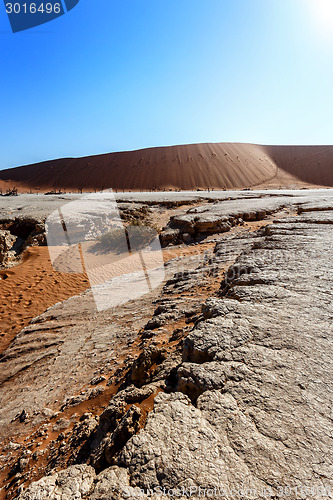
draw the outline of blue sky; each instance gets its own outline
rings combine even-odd
[[[79,4],[69,13],[42,26],[15,34],[11,32],[4,5],[0,3],[0,72],[1,100],[0,169],[66,156],[80,156],[163,145],[203,142],[251,142],[265,144],[332,144],[333,89],[333,0],[80,0]]]

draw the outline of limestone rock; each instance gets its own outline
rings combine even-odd
[[[51,476],[47,476],[38,481],[33,483],[20,495],[19,500],[80,500],[86,498],[88,494],[92,491],[96,475],[94,470],[92,467],[85,465],[75,465]]]
[[[129,480],[130,478],[127,469],[114,466],[106,469],[97,476],[93,492],[89,497],[88,500],[122,500],[125,498],[130,498],[135,490],[130,487]],[[138,487],[136,490],[138,497],[140,492]]]
[[[177,372],[178,378],[177,390],[187,395],[193,402],[203,393],[208,390],[223,389],[225,386],[228,380],[239,382],[248,374],[248,368],[242,363],[232,361],[228,363],[224,362],[213,362],[215,361],[201,364],[191,363],[182,363]]]
[[[203,216],[199,216],[195,222],[195,228],[197,232],[207,234],[211,234],[229,231],[231,226],[229,222],[227,217],[223,217],[214,215],[207,215]]]
[[[15,256],[15,252],[11,250],[16,240],[16,237],[11,234],[10,231],[6,230],[0,230],[0,266],[4,266],[8,264]]]
[[[183,233],[194,234],[195,232],[194,216],[193,216],[189,214],[185,214],[183,215],[179,215],[171,217],[170,222],[170,227],[173,228],[178,229]]]
[[[167,228],[160,233],[160,238],[161,244],[162,246],[166,246],[169,244],[175,244],[179,242],[181,233],[179,229],[175,229]]]
[[[161,393],[156,397],[154,411],[148,418],[146,428],[128,442],[121,454],[119,460],[119,465],[128,467],[131,477],[131,485],[143,488],[194,488],[199,485],[205,488],[225,487],[231,484],[240,488],[245,479],[249,479],[249,486],[258,488],[263,484],[259,479],[252,477],[247,466],[232,449],[223,433],[226,423],[220,433],[212,423],[208,421],[203,412],[199,409],[194,407],[185,395],[178,393],[167,395]],[[217,399],[219,406],[210,403],[211,411],[222,412],[224,406],[230,406],[228,396],[212,393],[211,398]],[[228,470],[237,470],[237,475],[230,476]]]

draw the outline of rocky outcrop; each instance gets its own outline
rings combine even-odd
[[[16,217],[12,219],[6,219],[0,220],[0,268],[10,267],[16,264],[20,259],[24,250],[30,246],[42,245],[46,245],[45,226],[42,220],[33,218],[28,216]]]
[[[176,244],[181,242],[181,233],[180,229],[174,229],[168,228],[160,232],[160,241],[162,246],[166,246],[169,244]]]
[[[264,198],[259,198],[249,199],[240,203],[230,199],[223,201],[217,201],[212,204],[199,206],[190,208],[185,214],[178,214],[171,217],[169,223],[163,230],[160,235],[162,245],[175,244],[183,242],[188,243],[209,235],[228,232],[233,226],[240,225],[244,225],[244,221],[259,221],[264,220],[267,216],[289,204],[289,199],[282,198],[270,199],[269,201]]]
[[[177,274],[165,284],[164,294],[169,297],[173,292],[179,296],[194,294],[205,275],[203,269],[218,276],[220,285],[215,295],[205,301],[192,326],[178,346],[181,356],[168,366],[168,354],[153,343],[150,351],[147,346],[129,370],[128,381],[137,386],[121,390],[111,401],[92,436],[96,440],[90,452],[95,458],[91,490],[85,494],[87,499],[134,497],[142,489],[142,498],[154,498],[161,492],[178,491],[195,499],[205,496],[266,499],[287,496],[292,499],[330,496],[333,488],[332,426],[331,409],[333,390],[331,381],[333,350],[331,330],[332,300],[331,250],[333,242],[333,230],[331,222],[332,212],[322,210],[305,222],[303,214],[281,221],[255,233],[218,242],[213,257],[193,270]],[[165,328],[167,316],[173,309],[161,303],[155,311],[155,319],[162,316],[160,325],[150,324],[145,333]],[[154,407],[138,430],[134,422],[140,422],[141,402],[155,394]],[[156,361],[164,366],[164,371],[157,373],[151,369]],[[40,497],[23,497],[36,487],[36,482],[21,496],[21,500]],[[221,265],[227,261],[229,265],[225,274]],[[35,495],[44,491],[42,485]],[[100,474],[99,467],[106,467]]]
[[[101,470],[107,466],[115,463],[116,457],[129,439],[140,430],[142,425],[144,416],[139,404],[154,394],[157,389],[158,385],[148,385],[141,389],[139,389],[132,385],[121,391],[111,400],[108,406],[101,415],[99,420],[99,424],[90,437],[91,437],[88,447],[87,455],[89,463],[94,466],[96,470]]]
[[[13,249],[14,244],[16,240],[15,236],[14,236],[7,230],[0,230],[0,267],[5,267],[9,265],[11,261],[13,261],[15,257],[15,252]]]
[[[127,469],[117,466],[113,466],[96,475],[94,468],[84,465],[74,465],[65,470],[50,476],[44,478],[30,486],[21,496],[21,500],[117,500],[147,497],[140,488],[131,486],[130,481],[130,476]],[[169,497],[158,492],[157,494],[149,494],[149,498],[153,500],[161,499],[164,500]]]
[[[329,225],[323,232],[322,225],[300,226],[297,234],[297,218],[293,224],[280,224],[270,227],[270,234],[248,254],[241,256],[227,280],[228,289],[222,300],[215,300],[203,307],[206,318],[199,322],[185,340],[183,352],[184,361],[177,371],[177,390],[189,395],[190,399],[178,392],[169,395],[159,394],[155,399],[155,409],[148,418],[146,428],[127,443],[120,457],[120,464],[130,471],[133,485],[146,488],[191,486],[212,489],[217,486],[227,491],[245,489],[256,491],[255,498],[265,498],[265,491],[274,497],[281,488],[290,487],[290,498],[297,498],[297,490],[320,492],[321,488],[332,489],[331,471],[333,467],[329,402],[333,396],[330,380],[332,347],[329,318],[332,313],[331,284],[328,274],[330,263],[327,252],[333,240],[333,233]]]
[[[229,218],[225,216],[219,216],[211,214],[200,215],[196,216],[188,214],[171,217],[170,226],[174,231],[178,230],[181,235],[186,235],[185,238],[188,239],[187,235],[191,235],[192,237],[196,237],[201,234],[216,234],[229,231],[234,222],[234,219],[229,220]],[[166,234],[172,230],[170,229],[164,231]],[[183,238],[178,234],[178,240]]]
[[[65,470],[50,476],[45,477],[31,485],[20,497],[24,500],[37,500],[37,498],[41,500],[48,499],[60,500],[75,499],[80,500],[86,498],[93,488],[96,477],[95,471],[92,467],[85,465],[76,465]]]

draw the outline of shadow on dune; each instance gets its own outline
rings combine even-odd
[[[4,188],[15,185],[22,191],[43,191],[53,189],[77,191],[84,190],[100,190],[111,188],[116,191],[121,190],[156,190],[239,189],[272,186],[301,187],[307,184],[322,186],[333,186],[333,146],[263,146],[251,144],[226,143],[182,145],[106,154],[80,158],[66,158],[0,171],[0,187]]]

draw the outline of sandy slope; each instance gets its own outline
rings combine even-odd
[[[73,273],[59,272],[53,268],[50,260],[48,247],[30,247],[25,253],[22,262],[18,265],[9,269],[0,270],[0,355],[8,346],[13,339],[23,328],[29,324],[30,320],[44,312],[48,308],[56,303],[61,302],[85,290],[94,284],[94,272],[90,269],[90,282],[86,273]],[[103,281],[136,271],[135,262],[129,262],[122,257],[118,263],[113,263],[108,275],[104,274],[108,271],[107,263],[113,259],[108,255],[104,257],[99,255],[99,264],[104,273]],[[180,254],[183,256],[198,253],[195,248],[190,247],[186,249],[171,248],[163,250],[163,257],[165,262],[176,257]],[[96,273],[96,281],[101,283],[101,277]],[[95,259],[87,262],[92,265]],[[157,265],[160,263],[157,258]]]
[[[17,333],[28,324],[31,319],[39,315],[56,302],[64,300],[87,289],[89,285],[87,274],[72,274],[60,273],[54,270],[51,264],[47,247],[33,247],[26,250],[22,263],[12,268],[0,271],[0,287],[1,291],[0,298],[0,354],[6,348]]]
[[[248,144],[211,143],[205,144],[184,145],[154,148],[135,151],[114,153],[81,158],[66,158],[0,171],[0,185],[3,189],[15,185],[23,191],[59,188],[70,190],[81,188],[85,190],[109,188],[131,190],[172,189],[190,190],[211,188],[220,189],[233,189],[253,187],[293,187],[309,185],[333,186],[333,146],[263,146]]]

